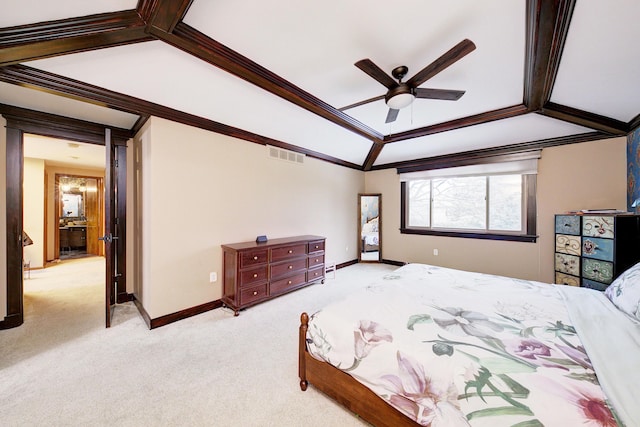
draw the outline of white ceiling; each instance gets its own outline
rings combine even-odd
[[[473,40],[477,49],[424,83],[420,87],[466,90],[465,95],[457,101],[419,99],[400,112],[397,122],[384,124],[387,108],[382,99],[344,112],[381,135],[392,135],[523,103],[526,43],[526,0],[456,0],[407,0],[400,6],[381,0],[326,0],[322,2],[304,2],[289,0],[194,0],[182,21],[251,60],[336,109],[386,92],[386,88],[353,65],[358,60],[368,58],[388,73],[399,64],[409,66],[407,79],[465,38]],[[70,78],[228,125],[357,165],[364,165],[372,145],[372,141],[159,40],[24,62],[24,65]],[[604,2],[577,0],[550,100],[554,103],[628,123],[640,113],[640,56],[638,52],[640,2],[633,0],[611,0]],[[534,113],[386,144],[375,162],[376,166],[466,151],[593,132],[588,128]],[[0,83],[0,103],[39,110],[130,129],[138,116],[24,87]],[[0,29],[4,27],[137,8],[135,0],[41,2],[37,0],[4,0],[0,8]]]

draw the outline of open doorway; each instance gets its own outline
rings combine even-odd
[[[104,233],[104,202],[103,177],[82,176],[56,173],[55,178],[54,224],[58,226],[53,228],[58,242],[55,246],[55,258],[62,260],[104,255],[103,246],[98,240]]]

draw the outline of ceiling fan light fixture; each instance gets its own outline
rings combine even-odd
[[[410,87],[405,84],[402,84],[390,90],[385,97],[385,102],[389,108],[399,110],[408,106],[412,103],[415,98],[414,94]]]
[[[386,101],[387,106],[392,109],[396,109],[398,110],[404,108],[408,106],[412,103],[415,98],[412,93],[405,93],[403,94],[399,94],[394,96]]]

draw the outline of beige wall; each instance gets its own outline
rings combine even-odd
[[[6,279],[7,275],[6,264],[7,255],[6,248],[6,159],[6,120],[0,114],[0,322],[7,316],[7,292]]]
[[[45,185],[44,175],[45,161],[41,159],[24,158],[23,195],[23,227],[33,241],[32,245],[24,247],[23,256],[25,261],[30,261],[30,268],[42,268],[44,264],[44,207]]]
[[[596,208],[609,208],[626,209],[626,137],[543,149],[539,165],[537,184],[538,243],[528,243],[400,234],[400,182],[395,169],[367,172],[365,179],[367,192],[382,193],[382,210],[383,232],[382,239],[383,257],[390,260],[433,264],[465,270],[510,276],[524,279],[553,282],[554,220],[552,215],[569,210]],[[433,249],[438,249],[439,255],[433,256]]]
[[[357,227],[357,193],[364,191],[364,173],[307,157],[304,166],[268,158],[266,147],[153,117],[134,141],[141,153],[140,229],[142,258],[138,260],[141,271],[141,287],[133,286],[142,295],[136,294],[152,319],[221,298],[222,257],[221,244],[255,240],[256,235],[266,234],[270,238],[309,234],[326,236],[326,258],[339,263],[357,259],[356,239]],[[209,272],[218,272],[219,281],[209,284]]]

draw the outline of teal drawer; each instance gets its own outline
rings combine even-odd
[[[556,253],[555,256],[555,270],[564,273],[575,276],[580,276],[580,257],[566,254]]]
[[[583,216],[582,233],[583,236],[588,236],[606,238],[612,239],[614,236],[614,229],[615,217],[611,216]]]
[[[600,291],[603,291],[610,285],[602,283],[586,279],[582,279],[582,286]]]
[[[613,254],[614,242],[612,239],[608,239],[592,237],[582,237],[582,255],[586,257],[608,261],[613,261]]]
[[[580,216],[572,215],[555,215],[555,232],[562,234],[579,235],[581,234],[580,221]]]
[[[582,267],[582,276],[584,279],[588,279],[607,284],[611,284],[613,277],[613,263],[595,259],[583,258]]]

